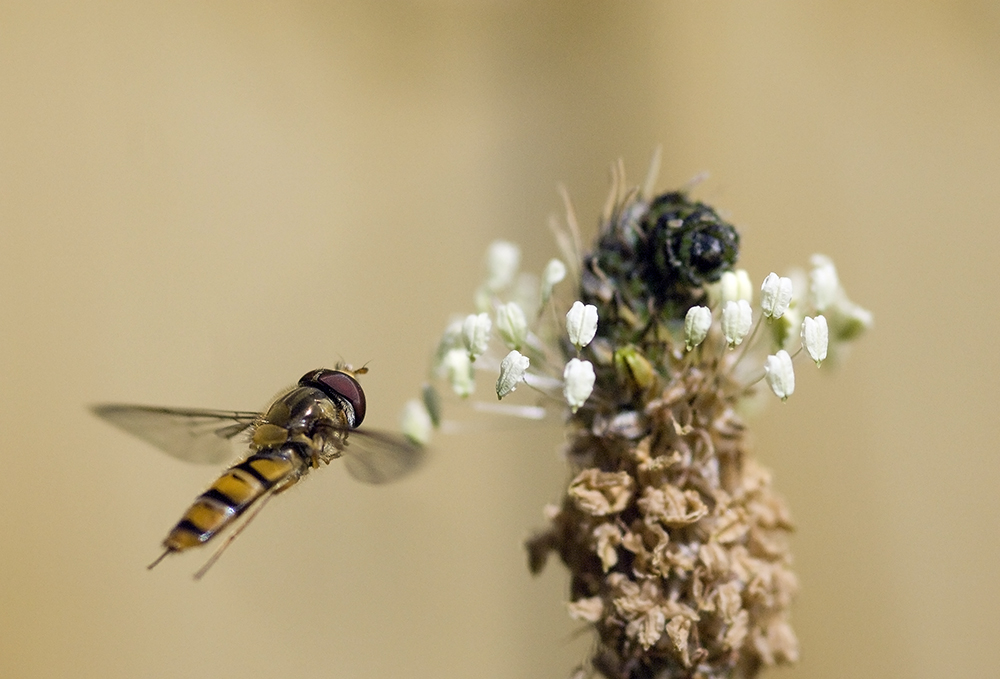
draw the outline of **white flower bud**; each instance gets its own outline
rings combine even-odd
[[[727,271],[723,273],[720,279],[720,291],[721,303],[724,304],[729,301],[738,301],[742,299],[751,302],[753,294],[753,286],[747,272],[743,268],[735,271]]]
[[[472,361],[485,352],[488,346],[492,323],[487,313],[471,314],[465,318],[462,328],[462,335],[463,343]]]
[[[595,336],[598,322],[597,308],[593,305],[585,305],[577,300],[566,315],[567,332],[572,343],[579,349],[589,344]]]
[[[791,278],[781,277],[772,272],[765,279],[761,287],[761,306],[765,317],[769,317],[777,319],[781,317],[791,302],[793,291]]]
[[[807,317],[803,320],[801,332],[802,344],[812,359],[816,362],[817,366],[826,358],[829,340],[829,334],[827,320],[823,315],[819,315],[814,318]]]
[[[836,342],[842,342],[854,340],[873,325],[873,314],[868,310],[852,302],[844,297],[840,297],[830,309],[833,330]]]
[[[434,372],[439,376],[445,375],[444,359],[448,352],[453,349],[464,347],[464,343],[462,329],[464,319],[456,318],[450,322],[438,343],[435,355],[433,366]]]
[[[405,405],[401,417],[401,430],[404,435],[416,444],[425,445],[429,442],[432,431],[433,425],[431,416],[424,404],[419,399],[411,399]]]
[[[506,241],[499,240],[492,242],[487,251],[487,263],[488,273],[485,287],[491,292],[496,292],[504,289],[513,281],[520,263],[520,250],[518,246]]]
[[[700,344],[706,337],[711,326],[712,318],[711,310],[703,306],[693,306],[688,311],[686,315],[684,324],[686,348],[689,351]]]
[[[436,388],[431,384],[425,384],[422,389],[422,402],[431,420],[432,425],[436,428],[440,426],[441,422],[441,407],[440,396]]]
[[[463,342],[462,335],[463,319],[456,317],[451,320],[442,336],[439,346],[445,349],[449,349],[462,346]]]
[[[497,329],[504,344],[510,349],[519,349],[525,342],[528,332],[527,322],[522,308],[515,302],[509,302],[498,307],[496,314]]]
[[[536,316],[540,302],[539,295],[540,284],[537,276],[528,272],[522,272],[517,277],[510,292],[506,296],[508,301],[516,302],[520,307],[525,318],[531,318]]]
[[[795,340],[797,332],[800,334],[803,316],[800,311],[793,302],[780,318],[772,325],[771,329],[776,343],[775,347],[783,348],[787,350],[794,349]]]
[[[564,396],[574,412],[583,405],[592,392],[596,377],[593,365],[588,361],[573,358],[566,365],[564,371]]]
[[[768,356],[765,362],[765,377],[768,384],[775,394],[784,401],[794,392],[794,372],[791,358],[787,351],[781,349],[777,354]]]
[[[813,268],[809,272],[810,284],[810,293],[812,305],[816,310],[821,312],[827,309],[837,299],[840,289],[839,278],[833,262],[830,258],[820,254],[815,254],[810,259]]]
[[[746,300],[728,301],[723,308],[721,324],[725,339],[731,348],[740,344],[750,329],[752,322],[752,309]]]
[[[496,392],[499,399],[516,390],[517,385],[523,380],[530,363],[529,358],[514,350],[509,353],[501,362],[500,367],[500,374],[496,384]]]
[[[442,365],[453,391],[460,397],[468,397],[474,390],[474,383],[472,367],[472,362],[467,351],[463,349],[454,349],[447,352],[442,361]]]
[[[547,302],[551,296],[554,286],[563,280],[567,273],[566,265],[561,261],[557,259],[551,259],[545,267],[542,277],[541,290],[542,303]]]

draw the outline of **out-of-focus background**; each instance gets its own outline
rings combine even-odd
[[[997,671],[1000,598],[1000,471],[996,288],[1000,239],[1000,9],[992,2],[921,3],[567,2],[71,2],[0,3],[0,675],[6,677],[563,677],[588,649],[564,611],[565,576],[558,564],[532,579],[520,546],[564,481],[558,425],[503,425],[438,439],[430,463],[414,477],[385,488],[363,487],[331,467],[273,503],[200,584],[189,577],[208,554],[174,557],[147,573],[164,533],[217,470],[180,463],[90,417],[84,405],[105,400],[252,410],[305,371],[340,359],[368,363],[369,423],[388,428],[424,378],[430,351],[452,312],[469,311],[487,243],[502,236],[524,245],[526,268],[539,269],[556,251],[545,223],[560,207],[556,184],[564,181],[591,233],[618,156],[638,182],[657,143],[665,149],[661,187],[675,187],[708,170],[695,195],[720,207],[743,230],[743,264],[756,278],[806,262],[817,250],[833,257],[851,297],[875,312],[876,326],[834,375],[800,367],[798,391],[753,421],[757,450],[797,517],[796,558],[802,585],[793,618],[803,651],[799,667],[768,674],[790,678],[991,676]]]

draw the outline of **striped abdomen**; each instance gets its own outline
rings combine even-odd
[[[210,488],[197,498],[164,541],[164,547],[169,551],[180,551],[205,543],[222,530],[268,492],[278,486],[277,492],[296,482],[308,468],[293,445],[261,450],[227,470]]]

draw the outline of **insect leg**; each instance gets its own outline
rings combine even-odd
[[[273,489],[262,496],[256,504],[246,516],[240,525],[229,534],[226,537],[223,542],[202,567],[193,576],[195,580],[200,580],[214,563],[218,560],[224,551],[249,524],[259,513],[275,493],[277,489]]]

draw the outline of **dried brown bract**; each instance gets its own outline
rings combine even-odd
[[[682,368],[643,407],[644,435],[631,440],[615,434],[594,434],[586,422],[599,414],[598,397],[574,415],[570,460],[598,461],[599,466],[585,466],[577,473],[548,529],[529,541],[535,570],[542,566],[541,552],[554,551],[572,572],[570,615],[594,625],[600,643],[594,666],[608,677],[752,677],[760,666],[796,660],[797,643],[788,621],[790,603],[797,588],[786,537],[793,528],[786,506],[771,488],[770,475],[747,456],[744,427],[734,411],[734,400],[699,368]]]

